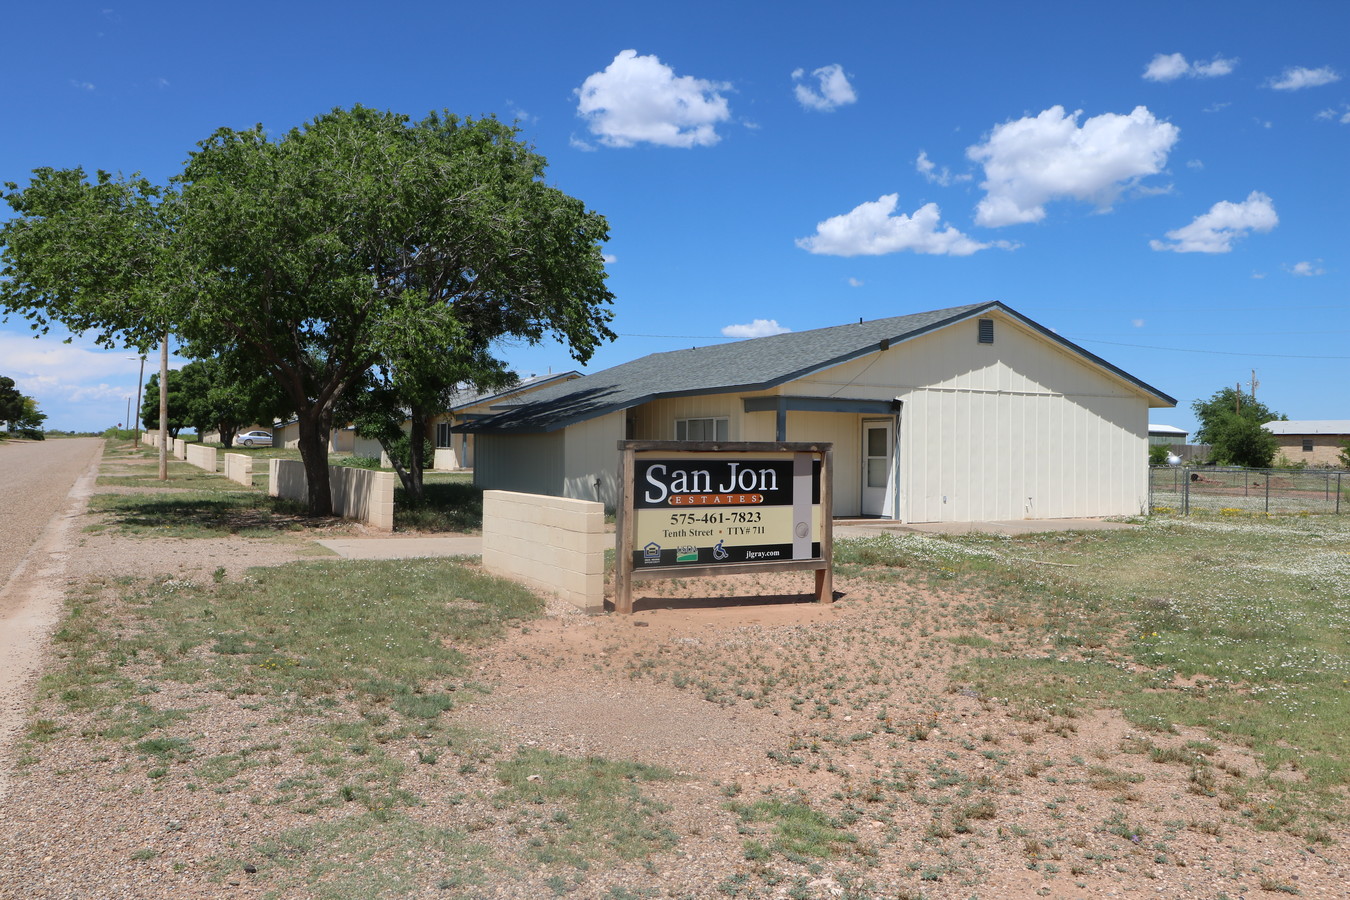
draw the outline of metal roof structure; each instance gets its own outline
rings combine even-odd
[[[1350,420],[1288,420],[1286,421],[1272,421],[1263,424],[1263,428],[1275,435],[1350,435]]]
[[[512,408],[456,426],[453,430],[480,433],[544,433],[657,399],[694,395],[767,390],[989,312],[1001,312],[1088,363],[1101,368],[1169,406],[1176,400],[1000,303],[993,301],[876,320],[749,339],[730,343],[653,354],[561,384],[539,389]]]

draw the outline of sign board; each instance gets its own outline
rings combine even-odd
[[[631,581],[636,580],[761,571],[770,568],[815,569],[818,599],[829,599],[831,444],[660,442],[620,441],[623,497],[618,510],[619,555],[616,561],[616,611],[631,612]]]

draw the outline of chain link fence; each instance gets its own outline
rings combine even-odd
[[[1350,509],[1350,471],[1331,469],[1259,469],[1232,467],[1151,466],[1149,470],[1149,504],[1152,512],[1188,515],[1193,511],[1221,512],[1230,510],[1247,513],[1290,514],[1306,513],[1339,514]]]

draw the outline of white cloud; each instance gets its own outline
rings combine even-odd
[[[603,254],[602,259],[605,264],[612,264],[617,262],[617,256],[613,254]]]
[[[776,319],[755,319],[751,322],[744,324],[734,324],[723,327],[721,331],[724,336],[742,338],[753,338],[780,334],[790,332],[790,329],[780,325]]]
[[[1219,201],[1206,213],[1199,216],[1189,225],[1166,233],[1166,237],[1171,240],[1171,244],[1156,240],[1149,241],[1152,249],[1179,252],[1225,253],[1231,251],[1233,241],[1251,231],[1268,232],[1278,224],[1278,217],[1270,197],[1255,190],[1241,203]]]
[[[1145,320],[1138,318],[1136,318],[1131,321],[1134,328],[1142,328],[1145,324]]]
[[[1204,170],[1204,162],[1198,159],[1193,159],[1186,162],[1186,166],[1194,170]]]
[[[921,151],[915,163],[916,170],[930,182],[945,187],[955,183],[973,180],[973,176],[969,174],[952,174],[948,168],[944,166],[939,171],[935,164],[927,157],[926,151]]]
[[[65,343],[54,334],[35,339],[26,332],[0,331],[0,360],[4,360],[3,373],[13,378],[19,391],[34,398],[42,411],[48,415],[47,427],[59,429],[99,430],[126,418],[127,398],[136,394],[139,360],[126,358],[135,354],[131,351],[110,351],[97,348],[92,341],[78,337],[70,344]],[[148,362],[145,377],[157,370],[157,354]]]
[[[890,194],[861,204],[848,213],[830,218],[818,224],[816,234],[796,240],[797,246],[814,254],[842,256],[881,255],[908,250],[921,254],[966,256],[993,246],[1012,248],[1007,242],[979,243],[950,226],[941,230],[940,211],[936,203],[928,203],[909,215],[895,213],[899,194]]]
[[[1179,53],[1171,54],[1157,54],[1146,67],[1143,76],[1146,80],[1159,81],[1169,81],[1181,77],[1189,72],[1190,66],[1183,54]]]
[[[79,90],[88,91],[95,91],[95,85],[90,82],[72,79],[69,83],[73,87]]]
[[[1350,105],[1342,104],[1342,108],[1338,110],[1330,108],[1320,111],[1316,116],[1317,119],[1322,120],[1335,121],[1341,124],[1350,124]]]
[[[1237,64],[1237,59],[1226,59],[1217,56],[1207,63],[1196,62],[1192,64],[1192,74],[1196,77],[1218,77],[1231,74]]]
[[[796,98],[804,109],[827,112],[832,111],[840,106],[856,103],[856,94],[840,64],[830,64],[814,70],[810,74],[816,81],[818,86],[803,82],[806,77],[805,70],[800,68],[793,71],[792,78],[797,83],[794,88]]]
[[[847,279],[847,282],[850,286],[855,288],[863,286],[865,282],[855,277],[851,277]]]
[[[1297,277],[1308,277],[1319,276],[1325,274],[1325,269],[1321,266],[1322,260],[1319,259],[1315,261],[1301,261],[1291,266],[1286,266],[1287,271]]]
[[[728,102],[719,92],[730,88],[729,84],[676,75],[654,55],[639,57],[634,49],[621,51],[604,71],[591,74],[576,91],[579,98],[578,113],[603,145],[614,147],[630,147],[643,142],[664,146],[685,148],[715,145],[720,139],[714,127],[731,117]]]
[[[977,206],[976,223],[992,227],[1039,221],[1045,217],[1044,204],[1056,198],[1067,197],[1097,204],[1107,210],[1124,189],[1145,176],[1161,172],[1180,131],[1175,125],[1157,119],[1146,107],[1138,106],[1128,115],[1109,113],[1089,118],[1079,127],[1080,110],[1068,115],[1058,104],[1033,117],[1025,117],[996,126],[985,143],[968,147],[967,157],[984,166],[986,195]]]
[[[1325,85],[1339,81],[1342,77],[1329,67],[1323,67],[1316,69],[1310,69],[1303,67],[1292,67],[1286,68],[1279,78],[1272,77],[1268,83],[1269,87],[1278,90],[1295,90]]]
[[[1170,54],[1157,54],[1146,67],[1142,77],[1147,80],[1163,82],[1175,80],[1184,76],[1202,78],[1223,76],[1231,73],[1237,63],[1237,59],[1225,59],[1216,55],[1211,61],[1190,63],[1181,52]]]

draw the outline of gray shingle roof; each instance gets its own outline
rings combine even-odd
[[[580,376],[580,372],[566,371],[566,372],[535,375],[522,379],[509,388],[502,390],[478,392],[466,385],[463,393],[457,397],[450,411],[455,412],[487,402],[491,405],[505,405],[522,402],[522,395],[540,385],[556,381],[566,381]]]
[[[558,385],[535,390],[518,406],[455,428],[456,432],[535,433],[550,431],[660,398],[769,389],[878,350],[881,342],[897,343],[997,308],[1068,349],[1174,406],[1175,400],[996,301],[884,319],[749,339],[730,343],[653,354]]]

